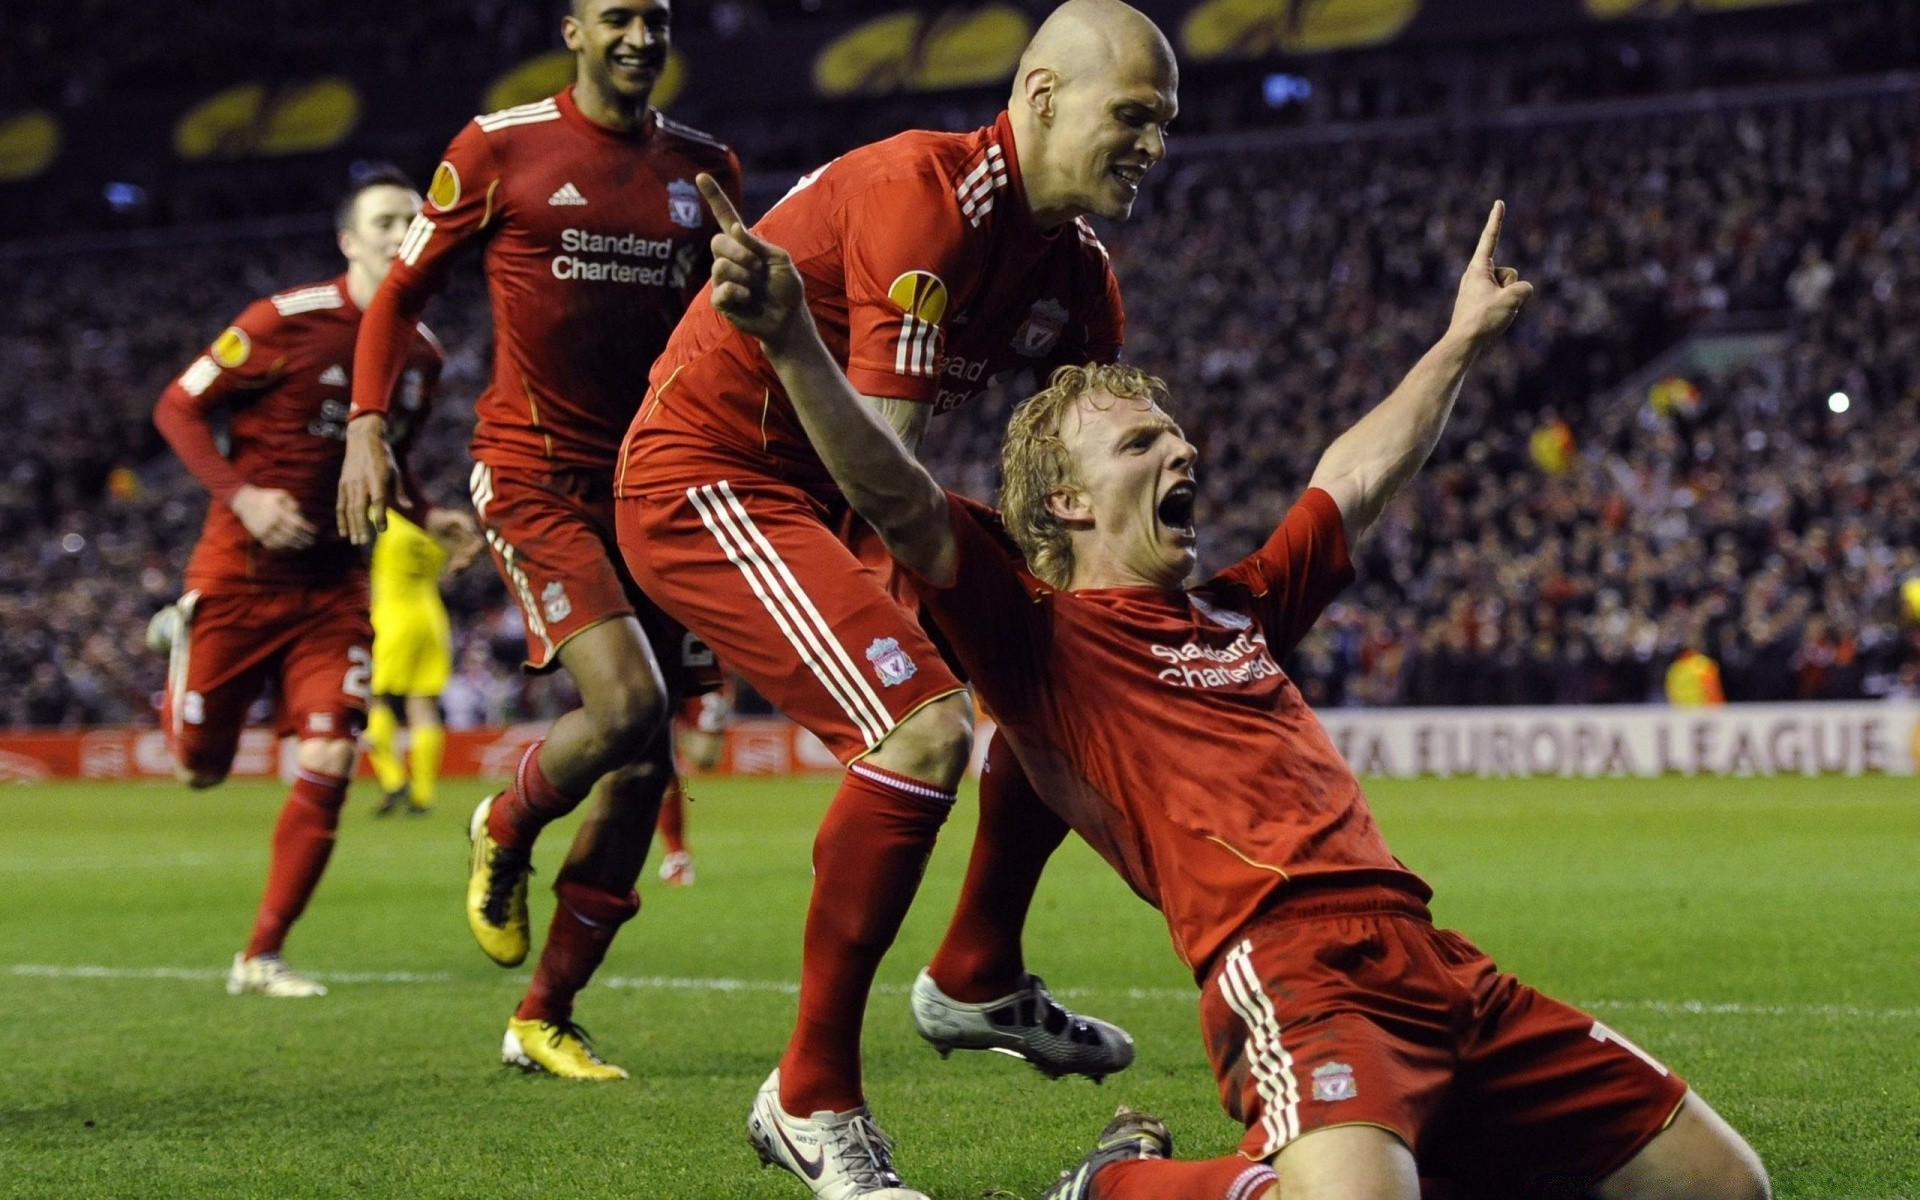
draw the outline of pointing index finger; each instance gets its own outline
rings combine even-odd
[[[696,175],[696,183],[723,232],[738,239],[746,232],[745,223],[718,183],[710,174],[703,172]]]
[[[1495,200],[1475,251],[1474,259],[1477,264],[1491,264],[1499,239],[1504,218],[1505,205],[1503,200]]]

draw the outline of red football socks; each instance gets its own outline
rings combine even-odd
[[[621,897],[589,884],[562,880],[555,888],[558,901],[531,985],[514,1015],[520,1019],[565,1023],[571,1019],[573,1000],[600,966],[619,927],[636,914],[640,906],[639,896],[631,890]]]
[[[682,853],[686,850],[685,833],[685,792],[681,782],[676,776],[669,784],[661,799],[657,831],[667,854]]]
[[[952,792],[859,762],[849,769],[817,833],[813,853],[815,880],[805,928],[803,965],[797,1026],[780,1064],[782,1105],[788,1113],[804,1116],[820,1110],[844,1111],[862,1104],[860,1038],[866,1004],[877,965],[893,941],[919,883],[934,842],[952,807]]]
[[[268,878],[246,952],[247,957],[279,953],[290,927],[301,915],[322,876],[334,846],[340,811],[347,793],[348,778],[300,770],[283,807],[274,832]]]
[[[966,1003],[986,1003],[1018,990],[1026,977],[1020,938],[1044,866],[1068,833],[1068,825],[1041,801],[1002,736],[993,737],[980,778],[979,824],[963,889],[945,937],[928,970],[936,984],[949,998]]]
[[[1092,1180],[1092,1200],[1258,1200],[1277,1183],[1274,1171],[1265,1163],[1251,1162],[1237,1154],[1204,1160],[1143,1159],[1115,1163],[1099,1171]]]
[[[513,784],[494,803],[490,811],[487,825],[489,836],[500,846],[529,850],[545,825],[571,812],[585,796],[569,797],[557,790],[540,769],[538,755],[545,741],[534,742],[525,752],[516,769]]]

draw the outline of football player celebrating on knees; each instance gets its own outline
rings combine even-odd
[[[805,265],[747,231],[714,195],[726,231],[716,242],[713,305],[760,343],[827,469],[913,578],[1006,740],[1045,796],[1139,893],[1164,911],[1175,946],[1201,986],[1201,1017],[1225,1108],[1248,1128],[1238,1153],[1211,1160],[1177,1161],[1161,1121],[1123,1108],[1082,1161],[1045,1192],[1044,1200],[1298,1200],[1303,1197],[1418,1200],[1425,1176],[1472,1194],[1766,1200],[1767,1174],[1748,1145],[1668,1068],[1591,1016],[1519,983],[1463,937],[1432,925],[1428,887],[1389,853],[1356,779],[1278,664],[1353,576],[1349,551],[1435,447],[1468,369],[1509,325],[1532,289],[1494,259],[1504,207],[1496,203],[1460,282],[1449,327],[1394,392],[1326,450],[1305,492],[1260,551],[1193,588],[1196,453],[1161,406],[1165,386],[1138,370],[1104,365],[1063,368],[1013,416],[1004,447],[1004,516],[943,491],[849,385],[802,298]]]
[[[711,655],[658,613],[628,576],[613,541],[612,482],[616,449],[640,398],[648,369],[704,278],[712,226],[691,180],[705,170],[738,196],[740,167],[729,149],[648,106],[668,58],[670,14],[667,0],[575,0],[560,27],[577,64],[574,83],[553,97],[477,118],[452,140],[396,267],[369,312],[358,349],[358,376],[337,520],[356,542],[367,541],[383,519],[388,480],[380,447],[385,391],[406,336],[463,251],[482,248],[496,337],[492,380],[476,404],[472,493],[495,565],[524,613],[531,670],[566,669],[583,699],[525,752],[506,791],[480,802],[470,821],[469,926],[484,952],[503,967],[517,965],[529,952],[526,892],[533,847],[542,827],[575,809],[600,782],[600,791],[554,883],[559,902],[530,987],[508,1023],[501,1057],[510,1064],[578,1079],[620,1080],[627,1072],[600,1059],[573,1020],[573,1003],[640,902],[634,886],[652,841],[660,798],[674,776],[668,717],[673,699],[713,685]]]
[[[421,200],[403,174],[385,168],[365,175],[336,210],[337,241],[348,266],[343,276],[273,295],[251,305],[159,398],[154,422],[181,459],[212,495],[206,521],[186,571],[186,594],[156,617],[149,639],[170,654],[165,724],[178,776],[195,789],[220,784],[231,768],[247,710],[270,681],[275,684],[277,731],[297,738],[297,775],[274,832],[268,879],[247,947],[234,960],[227,990],[288,998],[324,995],[325,987],[285,967],[282,944],[317,887],[331,853],[368,702],[371,632],[367,576],[358,551],[333,532],[330,515],[341,464],[355,336],[364,310],[392,261]],[[391,400],[396,416],[388,432],[402,443],[424,417],[443,362],[438,344],[421,328],[403,346]],[[415,517],[452,536],[464,525],[464,514],[420,508]],[[222,451],[212,422],[226,417],[230,447]]]
[[[695,304],[674,333],[628,436],[617,485],[620,544],[641,586],[786,714],[818,736],[848,768],[816,836],[796,1029],[751,1109],[749,1133],[765,1158],[797,1173],[822,1197],[908,1197],[865,1103],[860,1056],[861,1025],[876,967],[898,932],[970,754],[973,702],[904,601],[883,546],[857,521],[809,444],[760,349],[705,304]],[[853,151],[803,179],[760,223],[763,233],[790,246],[808,278],[808,301],[844,378],[914,447],[939,411],[967,401],[1004,372],[1116,357],[1124,319],[1108,257],[1084,216],[1127,217],[1143,175],[1164,156],[1166,128],[1177,112],[1177,67],[1166,39],[1143,14],[1115,0],[1070,0],[1047,18],[1022,56],[1006,113],[970,135],[912,132]],[[1035,801],[1013,763],[983,780],[980,830],[961,901],[945,944],[912,991],[918,1029],[941,1049],[1008,1049],[1051,1074],[1109,1075],[1132,1061],[1132,1041],[1116,1027],[1066,1012],[1024,968],[1018,937],[1041,869],[1066,827]]]
[[[436,537],[398,513],[390,513],[387,525],[376,540],[370,563],[373,638],[372,701],[366,732],[369,759],[384,797],[377,816],[402,812],[423,816],[432,809],[446,743],[439,698],[452,673],[452,641],[449,617],[438,586],[443,573],[465,569],[480,551],[478,533],[467,527],[455,535]],[[398,730],[404,721],[411,737],[404,762],[396,747]]]

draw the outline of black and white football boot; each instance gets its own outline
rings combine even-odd
[[[1071,1012],[1056,1002],[1037,975],[1028,974],[1024,985],[1012,994],[984,1003],[964,1003],[947,997],[924,969],[911,988],[911,1005],[917,1031],[945,1057],[954,1050],[993,1050],[1026,1060],[1051,1079],[1073,1074],[1084,1075],[1096,1082],[1129,1066],[1135,1057],[1134,1042],[1124,1030],[1108,1022]]]

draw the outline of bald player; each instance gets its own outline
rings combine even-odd
[[[652,388],[628,434],[616,483],[620,543],[630,569],[646,591],[788,715],[818,736],[849,767],[816,836],[797,1029],[751,1110],[749,1133],[764,1159],[793,1171],[821,1196],[909,1198],[864,1101],[858,1038],[874,970],[897,933],[970,755],[974,711],[962,683],[921,628],[871,530],[852,517],[758,345],[697,299],[651,374]],[[1084,217],[1128,217],[1143,177],[1162,157],[1177,104],[1177,68],[1168,42],[1144,15],[1114,0],[1071,0],[1046,20],[1023,57],[1006,112],[992,125],[963,135],[911,132],[852,152],[805,177],[760,223],[763,234],[791,248],[807,279],[808,301],[840,371],[911,447],[919,444],[937,413],[967,402],[1000,374],[1117,357],[1125,318],[1106,252]],[[1064,1011],[1023,965],[1018,938],[1041,866],[1065,833],[1007,760],[990,771],[982,787],[981,830],[953,930],[911,994],[917,1028],[940,1049],[1005,1049],[1054,1074],[1108,1075],[1131,1062],[1133,1045],[1121,1029]]]

